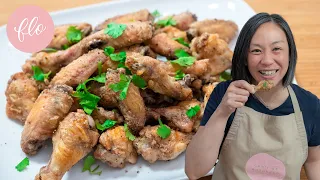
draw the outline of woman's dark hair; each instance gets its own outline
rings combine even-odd
[[[289,66],[287,72],[284,77],[282,82],[284,86],[288,86],[293,81],[295,70],[297,58],[297,52],[295,43],[293,35],[289,26],[287,22],[281,16],[277,14],[259,13],[250,18],[243,27],[240,33],[236,43],[232,60],[232,67],[231,71],[233,80],[245,80],[251,84],[253,79],[246,65],[247,63],[248,53],[251,41],[252,38],[258,28],[264,23],[271,22],[275,23],[280,26],[285,33],[288,42],[289,50]]]

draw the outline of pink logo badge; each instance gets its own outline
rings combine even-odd
[[[246,171],[249,177],[253,180],[282,180],[285,176],[286,173],[284,164],[279,160],[265,153],[260,153],[251,157],[248,161],[246,165]]]
[[[31,53],[39,51],[45,48],[49,44],[53,37],[54,31],[54,24],[52,19],[48,12],[37,6],[26,5],[28,6],[23,6],[17,9],[9,18],[8,23],[6,28],[8,37],[9,40],[14,47],[21,51]]]

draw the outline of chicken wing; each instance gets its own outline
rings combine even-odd
[[[58,85],[49,89],[43,90],[35,102],[26,120],[24,128],[21,137],[21,147],[24,152],[29,155],[33,155],[37,153],[37,152],[48,138],[51,138],[54,132],[57,128],[61,120],[66,116],[72,106],[73,100],[69,94],[73,91],[71,87],[64,85]]]
[[[92,27],[90,24],[86,23],[81,23],[77,24],[66,24],[58,26],[55,27],[54,32],[54,36],[47,48],[62,49],[62,46],[68,44],[69,42],[66,35],[69,27],[74,26],[79,30],[82,32],[82,38],[88,36],[92,31]]]
[[[136,150],[134,149],[132,141],[129,140],[126,136],[125,131],[123,126],[117,126],[117,127],[110,129],[109,129],[100,136],[99,141],[100,144],[98,145],[96,151],[94,152],[94,156],[97,160],[98,159],[112,167],[119,168],[124,168],[127,161],[128,162],[132,164],[136,164],[138,156]]]
[[[186,150],[187,146],[191,140],[193,134],[188,134],[173,130],[171,130],[170,136],[163,140],[157,133],[157,128],[160,126],[145,126],[140,132],[140,137],[136,137],[136,139],[132,142],[139,155],[140,153],[144,159],[149,162],[153,163],[158,160],[170,160],[175,159],[179,155]]]
[[[101,98],[99,102],[97,103],[101,106],[107,109],[108,108],[114,108],[118,107],[118,102],[115,96],[115,92],[111,90],[112,89],[105,87],[107,86],[98,82],[97,82],[94,81],[89,83],[89,88],[90,86],[89,92],[98,96]]]
[[[147,9],[144,9],[134,12],[120,15],[110,18],[106,20],[102,23],[95,27],[94,32],[96,32],[106,28],[108,24],[112,22],[119,23],[124,23],[138,21],[148,21],[153,22],[154,20],[154,18]]]
[[[180,131],[185,132],[191,132],[193,128],[194,122],[200,119],[199,115],[200,115],[199,111],[194,117],[190,118],[187,115],[187,110],[194,106],[199,105],[200,107],[201,103],[200,102],[194,99],[193,100],[183,101],[179,103],[175,106],[171,106],[162,108],[149,108],[149,111],[152,111],[159,114],[159,115],[163,117],[168,121],[168,125],[173,128],[178,128]]]
[[[153,27],[151,23],[145,22],[131,22],[133,23],[128,23],[126,28],[121,36],[115,39],[108,35],[104,33],[104,29],[88,36],[83,39],[78,43],[63,51],[53,52],[55,53],[40,52],[26,61],[22,68],[24,72],[32,73],[32,66],[38,66],[46,73],[50,71],[54,75],[62,68],[89,51],[90,50],[107,46],[111,46],[115,48],[121,48],[141,43],[147,40],[151,39],[153,32]]]
[[[124,117],[125,121],[133,132],[135,134],[137,134],[144,126],[146,119],[146,108],[138,87],[137,87],[131,82],[128,88],[126,98],[122,100],[121,101],[120,96],[119,97],[120,92],[114,92],[113,96],[117,98],[118,103],[118,107]],[[112,84],[119,83],[120,79],[120,74],[124,73],[124,69],[120,68],[122,69],[116,70],[110,70],[108,71],[106,76],[107,80],[106,81],[106,85],[107,89],[110,89],[110,85]]]
[[[238,26],[232,21],[228,21],[215,19],[208,20],[210,19],[206,19],[206,20],[194,22],[190,25],[190,29],[188,30],[188,34],[190,37],[191,38],[202,35],[204,33],[215,34],[215,33],[219,35],[219,37],[228,43],[234,38],[238,30]]]
[[[61,69],[53,78],[50,83],[50,87],[51,86],[59,84],[65,84],[74,87],[88,79],[97,69],[98,65],[98,62],[104,63],[106,61],[106,57],[103,51],[104,50],[97,49],[93,49],[95,50],[90,51],[86,54],[83,55],[66,66]]]
[[[102,124],[108,119],[117,121],[117,124],[119,124],[123,122],[124,120],[123,116],[119,114],[119,112],[115,109],[111,111],[108,111],[102,108],[103,107],[99,107],[93,111],[91,115],[94,120],[97,121]]]
[[[194,14],[188,11],[184,12],[183,12],[179,14],[173,15],[172,18],[176,23],[176,25],[174,25],[174,26],[183,31],[188,30],[190,25],[191,24],[196,21],[197,21],[197,16]],[[165,17],[164,19],[165,19],[169,17]]]
[[[209,66],[205,76],[212,76],[217,75],[229,68],[231,67],[233,52],[229,49],[228,45],[224,40],[220,39],[218,35],[216,34],[211,34],[205,33],[198,37],[193,39],[191,43],[191,49],[193,53],[193,55],[197,57],[197,59],[209,59]]]
[[[161,68],[161,61],[154,59],[150,57],[141,55],[133,52],[130,56],[127,56],[126,65],[133,73],[140,76],[147,82],[148,88],[153,90],[154,92],[169,96],[179,100],[184,100],[192,98],[192,90],[188,87],[175,80],[175,78],[169,76],[165,69]]]
[[[163,33],[160,33],[156,35],[149,41],[148,40],[148,44],[152,50],[161,55],[165,56],[170,59],[175,59],[177,58],[175,55],[175,50],[180,49],[181,49],[189,53],[191,53],[190,49],[187,47],[174,40],[171,38],[169,38],[167,34]]]
[[[59,127],[53,136],[52,140],[53,144],[53,152],[50,160],[47,166],[42,167],[39,173],[35,178],[35,180],[60,180],[69,169],[90,152],[97,143],[99,136],[99,134],[95,128],[94,122],[91,116],[85,114],[83,110],[78,110],[78,112],[72,112],[67,115],[64,120],[60,123]]]
[[[175,38],[183,38],[184,40],[184,41],[188,42],[187,33],[184,31],[182,31],[175,27],[171,26],[166,26],[166,27],[158,29],[155,32],[155,34],[166,33],[168,37],[172,39]]]
[[[23,124],[25,123],[27,117],[40,93],[38,89],[37,84],[35,80],[31,79],[31,75],[26,74],[22,72],[21,72],[13,74],[8,82],[8,84],[5,93],[7,102],[6,105],[6,112],[7,116],[11,119],[18,120]]]

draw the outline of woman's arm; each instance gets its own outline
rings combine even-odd
[[[235,110],[237,108],[243,107],[248,98],[249,94],[254,92],[254,88],[249,84],[245,81],[239,80],[240,81],[235,81],[230,84],[219,105],[214,111],[210,117],[206,125],[199,128],[196,134],[192,139],[186,151],[186,156],[185,171],[189,179],[197,179],[207,174],[213,167],[217,159],[222,140],[223,140],[224,132],[228,118]]]
[[[304,165],[305,167],[306,173],[309,180],[319,180],[320,178],[320,146],[315,146],[317,147],[309,147],[308,152],[308,157]]]

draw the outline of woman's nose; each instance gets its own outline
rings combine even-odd
[[[272,54],[273,53],[269,53],[268,52],[264,53],[264,55],[261,61],[261,64],[266,65],[266,66],[271,65],[274,61]]]

